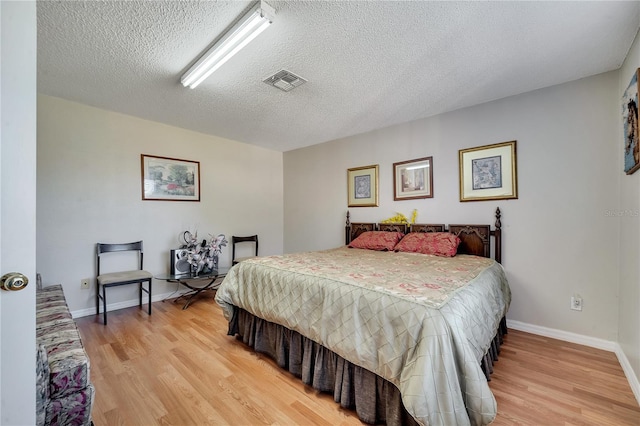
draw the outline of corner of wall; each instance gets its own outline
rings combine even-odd
[[[618,208],[620,212],[631,212],[630,216],[625,214],[620,217],[618,232],[619,245],[618,314],[618,336],[616,346],[616,353],[636,397],[640,403],[640,331],[637,326],[640,321],[640,266],[637,261],[640,256],[640,187],[640,171],[626,176],[622,170],[619,174],[618,190],[619,194]],[[636,35],[625,60],[619,71],[619,99],[622,97],[634,72],[640,67],[640,30]],[[618,140],[623,141],[623,129],[621,124],[618,128]],[[623,144],[619,143],[619,159],[623,154]]]

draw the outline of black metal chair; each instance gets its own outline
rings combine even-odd
[[[107,243],[97,243],[97,272],[96,311],[96,315],[99,315],[100,303],[101,298],[103,302],[103,306],[104,324],[107,325],[107,313],[106,288],[109,287],[132,284],[139,284],[139,306],[142,307],[142,295],[143,291],[147,293],[149,298],[148,303],[148,314],[151,315],[152,279],[153,277],[151,273],[143,269],[143,241],[136,242],[111,244]],[[101,257],[108,253],[123,252],[126,251],[133,251],[137,252],[138,258],[138,269],[105,273],[102,273],[101,266]],[[143,282],[148,282],[148,290],[143,287]]]
[[[244,260],[258,256],[258,238],[257,234],[252,236],[248,236],[244,237],[238,236],[232,236],[232,265],[239,263]],[[255,243],[255,248],[254,255],[250,256],[240,257],[236,258],[236,243]]]

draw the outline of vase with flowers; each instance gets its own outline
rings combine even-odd
[[[200,241],[196,232],[185,231],[182,235],[183,244],[181,248],[185,251],[186,256],[186,260],[190,266],[192,274],[197,275],[201,273],[209,273],[214,270],[217,270],[219,256],[222,252],[223,247],[226,247],[228,242],[224,234],[219,234],[216,236],[209,234],[209,240],[204,239]]]

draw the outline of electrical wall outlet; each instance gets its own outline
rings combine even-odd
[[[82,279],[81,282],[81,289],[89,289],[90,287],[90,279]]]
[[[571,297],[571,309],[573,310],[582,311],[583,306],[583,302],[582,298],[579,295],[575,295]]]

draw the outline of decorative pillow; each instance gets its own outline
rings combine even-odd
[[[373,250],[384,251],[392,251],[398,242],[402,239],[403,235],[401,232],[373,231],[366,231],[361,234],[349,244],[349,247],[356,248]]]
[[[395,247],[395,251],[412,252],[447,257],[452,257],[456,255],[458,246],[460,243],[460,238],[448,232],[424,233],[415,232],[407,234]]]

